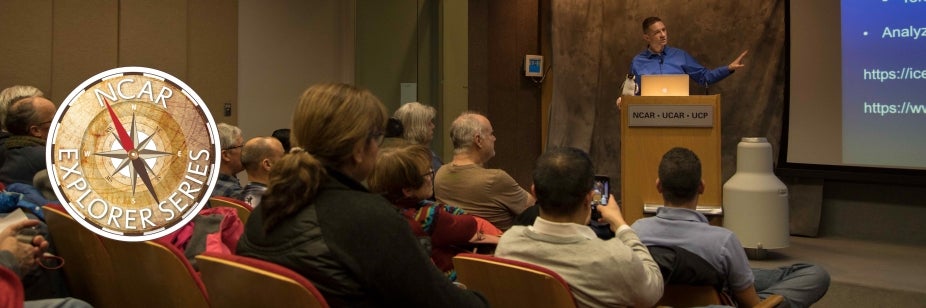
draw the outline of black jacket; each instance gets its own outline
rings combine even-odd
[[[238,244],[237,254],[258,258],[282,265],[301,274],[314,283],[331,306],[460,307],[478,307],[487,306],[486,300],[476,293],[457,288],[436,268],[420,247],[407,223],[384,198],[370,193],[357,182],[329,168],[329,177],[322,184],[314,202],[279,224],[268,235],[263,232],[263,207],[258,207],[248,220]]]

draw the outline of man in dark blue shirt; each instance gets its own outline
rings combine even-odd
[[[710,70],[701,65],[691,56],[683,50],[676,48],[667,45],[667,30],[665,25],[659,17],[648,17],[642,22],[643,38],[647,43],[647,48],[633,58],[631,65],[631,73],[634,77],[637,85],[636,95],[639,95],[640,76],[644,75],[667,74],[687,74],[696,82],[701,85],[709,85],[717,82],[727,77],[737,69],[744,67],[742,60],[748,51],[744,51],[732,62],[728,65]]]

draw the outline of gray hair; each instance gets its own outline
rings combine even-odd
[[[13,100],[17,98],[37,96],[44,96],[43,92],[34,86],[22,85],[14,85],[0,91],[0,128],[6,131],[6,122],[7,110],[14,102]]]
[[[429,132],[428,124],[435,118],[436,111],[433,107],[416,102],[410,102],[403,105],[395,111],[394,115],[403,125],[404,129],[403,138],[414,143],[426,145],[431,140],[426,140],[428,136]]]
[[[222,150],[226,150],[230,147],[235,146],[234,144],[241,135],[241,131],[238,127],[224,123],[219,123],[217,126],[220,142],[220,146]]]
[[[471,148],[473,144],[475,134],[484,134],[484,127],[478,118],[484,115],[470,111],[465,111],[453,121],[450,130],[450,137],[453,144],[455,154],[464,152]]]

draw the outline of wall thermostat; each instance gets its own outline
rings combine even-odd
[[[539,55],[526,55],[525,58],[524,68],[525,72],[525,76],[532,77],[543,77],[543,57]]]

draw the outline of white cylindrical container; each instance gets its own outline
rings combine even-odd
[[[773,174],[772,149],[766,138],[756,137],[745,137],[739,142],[737,153],[737,171],[723,186],[723,226],[734,232],[744,248],[767,249],[785,248],[789,246],[789,215],[788,190],[784,183]]]

